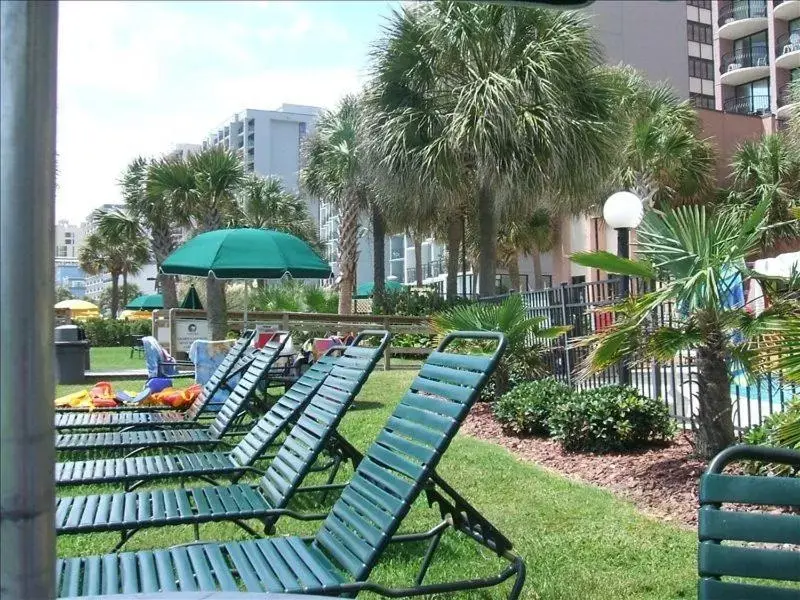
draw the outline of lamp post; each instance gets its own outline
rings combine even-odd
[[[603,217],[606,222],[617,231],[618,255],[623,258],[630,258],[629,239],[629,232],[640,224],[643,216],[643,205],[641,199],[633,193],[626,191],[621,191],[613,194],[607,199],[603,207]],[[627,358],[620,363],[619,384],[626,385],[630,384],[630,368]],[[630,292],[630,277],[624,274],[620,279],[620,298],[627,298]]]

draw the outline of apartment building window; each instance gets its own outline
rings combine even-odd
[[[711,10],[711,0],[687,0],[686,5],[696,7],[702,9]]]
[[[704,24],[692,21],[687,21],[687,36],[689,41],[702,43],[711,44],[713,40],[712,28],[711,25]]]
[[[59,258],[66,258],[67,256],[67,249],[66,245],[58,245],[56,248],[56,257]]]
[[[741,66],[764,66],[768,65],[767,37],[767,31],[760,32],[734,41],[733,48],[733,52],[735,59],[741,63]]]
[[[715,98],[714,96],[697,93],[689,93],[690,101],[692,105],[699,108],[714,109],[715,107]]]
[[[689,56],[688,60],[689,62],[689,76],[702,79],[713,80],[714,78],[714,65],[713,61]]]

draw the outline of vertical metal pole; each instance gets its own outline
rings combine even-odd
[[[566,372],[567,384],[571,386],[572,385],[571,362],[569,354],[569,346],[570,338],[568,333],[564,334],[564,365]],[[565,326],[569,324],[566,302],[567,303],[567,282],[562,282],[560,287],[561,303],[561,325]]]
[[[467,297],[467,288],[466,290],[467,276],[466,271],[467,271],[466,248],[466,218],[462,214],[461,223],[461,234],[462,238],[461,251],[462,273],[462,296],[465,300]]]
[[[54,280],[54,220],[57,39],[58,2],[46,1],[6,1],[0,2],[0,190],[0,330],[3,339],[0,354],[0,540],[0,597],[12,599],[43,599],[55,596],[54,463],[54,379],[53,374]]]
[[[617,228],[618,242],[618,255],[626,259],[630,257],[629,242],[629,228]],[[622,385],[630,385],[631,380],[630,363],[628,358],[623,358],[620,363],[619,368],[619,383]],[[628,298],[630,291],[630,277],[626,275],[620,276],[620,301]]]

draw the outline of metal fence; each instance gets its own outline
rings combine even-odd
[[[544,358],[551,374],[578,389],[592,388],[620,382],[621,365],[617,364],[605,370],[586,377],[579,377],[578,372],[589,351],[588,347],[582,343],[588,335],[601,331],[614,323],[615,317],[607,308],[621,298],[621,279],[611,279],[602,281],[568,285],[525,293],[521,297],[529,315],[543,317],[547,326],[571,326],[571,331],[555,340],[537,341],[544,346]],[[698,392],[697,379],[698,371],[694,351],[681,353],[669,362],[646,362],[635,356],[629,362],[630,384],[647,396],[663,399],[672,415],[679,423],[689,427],[697,410]],[[746,385],[731,384],[731,395],[734,407],[734,424],[739,430],[761,423],[765,416],[783,410],[790,399],[800,392],[800,387],[784,382],[777,371],[759,380]],[[676,323],[680,317],[673,306],[663,304],[651,316],[650,327],[655,328]],[[630,280],[631,294],[637,294],[652,288],[652,282]],[[505,295],[484,299],[493,302],[501,301]]]

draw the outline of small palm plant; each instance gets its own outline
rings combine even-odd
[[[696,351],[698,371],[698,401],[696,450],[700,456],[710,458],[735,441],[731,396],[731,367],[733,363],[751,377],[763,371],[766,363],[758,349],[760,342],[786,320],[786,306],[775,306],[755,317],[741,306],[734,305],[728,297],[732,280],[753,276],[745,261],[758,248],[764,231],[768,202],[761,202],[749,217],[743,218],[740,213],[697,206],[685,206],[648,213],[637,233],[637,259],[624,259],[604,251],[577,253],[571,257],[576,264],[617,274],[656,280],[660,283],[654,291],[627,299],[614,307],[618,315],[617,322],[611,327],[590,337],[587,341],[590,348],[584,367],[585,374],[600,371],[628,357],[650,360],[668,361],[680,353],[692,350]],[[671,314],[670,324],[653,328],[650,316],[657,308]]]
[[[544,327],[545,317],[529,317],[519,294],[513,294],[500,303],[475,303],[456,307],[433,316],[433,325],[438,334],[445,335],[453,331],[490,331],[503,333],[507,340],[507,352],[498,365],[494,377],[495,400],[507,392],[511,365],[514,360],[525,358],[529,368],[534,367],[531,363],[542,349],[541,342],[545,340],[554,339],[568,331],[569,327]]]

